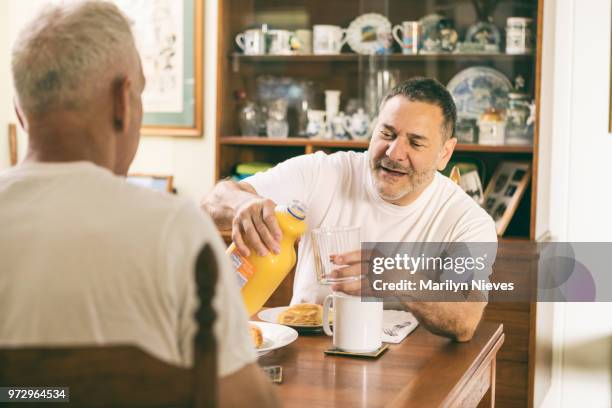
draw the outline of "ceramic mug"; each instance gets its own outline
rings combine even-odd
[[[326,335],[333,336],[333,348],[348,352],[365,353],[378,350],[382,346],[383,310],[383,302],[362,302],[361,298],[337,292],[326,297],[323,306],[323,328]],[[329,324],[329,314],[332,303],[334,312],[333,323],[333,332]]]
[[[531,18],[517,17],[509,17],[507,20],[506,35],[506,54],[524,54],[532,52],[533,46],[533,21]]]
[[[291,40],[293,33],[287,30],[274,29],[272,30],[268,30],[267,34],[268,50],[268,54],[275,55],[286,55],[292,53],[291,46]]]
[[[265,36],[262,30],[258,29],[249,29],[244,32],[237,35],[235,39],[237,45],[243,50],[244,54],[249,55],[261,55],[265,54]]]
[[[393,26],[392,32],[393,36],[402,48],[402,53],[408,55],[413,55],[418,53],[420,32],[419,23],[416,21],[405,21],[400,25]],[[400,31],[402,35],[400,36]]]
[[[347,30],[335,25],[315,25],[313,28],[313,46],[314,54],[324,55],[339,54],[343,46],[347,41]]]

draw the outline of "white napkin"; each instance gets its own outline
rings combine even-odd
[[[418,325],[418,321],[410,312],[395,310],[383,310],[383,326],[382,341],[386,343],[392,343],[397,344],[404,340]],[[391,336],[384,333],[384,329],[388,329],[392,330],[396,326],[396,336]]]

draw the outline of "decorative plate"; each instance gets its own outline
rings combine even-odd
[[[466,33],[465,40],[466,42],[482,44],[490,44],[500,46],[501,42],[501,34],[499,29],[494,23],[483,21],[481,21],[469,27]]]
[[[483,112],[491,107],[501,110],[506,110],[508,106],[508,94],[512,89],[512,85],[506,76],[502,73],[494,69],[487,67],[478,66],[468,68],[460,72],[452,78],[447,87],[454,99],[457,107],[458,119],[474,119],[478,120]]]
[[[391,22],[383,15],[376,13],[368,13],[360,16],[351,22],[347,30],[347,41],[352,50],[357,53],[366,55],[383,54],[387,53],[392,44],[392,29]]]

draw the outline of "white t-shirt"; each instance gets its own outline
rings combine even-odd
[[[214,330],[217,341],[219,377],[226,376],[255,361],[255,352],[248,333],[247,318],[229,262],[224,254],[224,245],[211,220],[190,201],[129,184],[109,171],[88,162],[38,163],[24,164],[0,174],[0,346],[13,346],[111,344],[135,344],[164,361],[185,366],[192,364],[193,339],[197,326],[193,315],[198,302],[194,277],[195,258],[205,243],[210,244],[217,255],[219,264],[219,278],[213,302],[217,315]]]
[[[494,223],[490,216],[480,207],[458,186],[445,176],[436,173],[433,181],[414,202],[407,206],[397,206],[384,201],[375,190],[369,166],[368,153],[340,152],[328,155],[322,152],[292,158],[263,173],[259,173],[245,180],[261,195],[280,204],[298,200],[308,207],[307,220],[309,230],[324,226],[360,226],[361,242],[497,242],[497,238]],[[300,240],[292,304],[304,302],[320,302],[329,290],[317,284],[311,240],[308,233]]]

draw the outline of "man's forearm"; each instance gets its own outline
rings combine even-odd
[[[404,302],[404,304],[415,316],[423,326],[433,333],[454,339],[461,342],[468,341],[472,338],[475,331],[482,317],[486,302]]]
[[[230,180],[219,182],[210,193],[203,198],[201,205],[202,209],[208,213],[220,230],[229,230],[232,226],[232,221],[236,213],[236,209],[246,200],[251,199],[256,193],[243,186]]]

